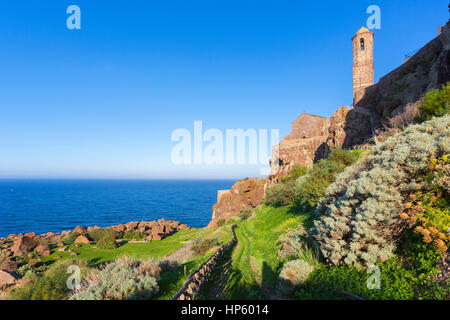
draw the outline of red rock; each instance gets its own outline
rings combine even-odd
[[[9,261],[3,263],[3,265],[0,261],[0,270],[6,271],[9,272],[15,272],[17,269],[19,264],[17,262],[11,261],[8,257]]]
[[[126,231],[126,226],[124,224],[120,224],[116,226],[115,225],[114,230],[118,232],[122,232]]]
[[[132,221],[134,222],[130,222],[125,225],[126,227],[126,229],[127,231],[136,229],[138,225],[138,222],[136,221]]]
[[[29,252],[33,249],[38,245],[37,241],[34,240],[26,236],[22,236],[17,238],[12,247],[11,250],[15,255],[23,255]]]
[[[32,282],[32,280],[27,278],[22,278],[17,281],[17,287],[20,288],[21,288]]]
[[[3,271],[0,270],[0,288],[3,288],[9,285],[10,285],[14,284],[16,280],[12,275],[7,272]]]
[[[152,235],[148,235],[150,236],[147,236],[145,240],[149,242],[151,242],[153,240],[153,236]]]
[[[31,238],[33,238],[37,235],[36,234],[35,232],[28,232],[30,233],[26,233],[23,235]]]
[[[49,256],[51,253],[50,249],[48,245],[43,245],[41,244],[37,246],[35,250],[41,256]]]
[[[161,235],[157,234],[153,234],[152,236],[152,240],[161,240],[162,239]]]
[[[77,243],[90,244],[90,242],[87,237],[81,235],[77,237],[74,243]]]
[[[66,231],[62,231],[61,234],[62,236],[66,236],[70,234],[72,232],[67,230]]]
[[[88,232],[94,230],[101,228],[97,226],[90,226],[92,227],[88,227],[87,230]]]
[[[80,234],[86,233],[85,232],[87,231],[86,227],[82,226],[78,226],[72,231]]]
[[[31,267],[35,267],[39,262],[39,261],[35,259],[31,259],[30,261],[29,259],[28,265]]]

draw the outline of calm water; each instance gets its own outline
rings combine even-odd
[[[209,223],[212,213],[212,205],[216,202],[217,190],[230,188],[234,181],[228,180],[126,180],[0,180],[0,238],[12,233],[18,233],[35,232],[39,234],[51,231],[56,232],[73,229],[76,225],[92,226],[97,225],[103,227],[127,222],[144,220],[149,221],[161,218],[176,220],[193,227],[204,227]]]

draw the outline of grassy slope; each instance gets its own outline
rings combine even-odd
[[[291,213],[288,207],[263,207],[255,211],[255,216],[245,221],[237,222],[236,235],[239,241],[234,251],[232,257],[233,261],[232,266],[232,272],[230,278],[230,284],[231,288],[229,292],[228,298],[235,299],[270,298],[273,289],[276,285],[277,277],[282,263],[277,256],[277,243],[279,236],[288,229],[293,227],[304,221],[306,216]]]
[[[231,238],[231,231],[227,227],[223,227],[211,230],[198,229],[194,230],[182,230],[159,241],[153,241],[149,243],[140,242],[136,243],[126,241],[122,241],[120,247],[113,249],[101,249],[93,248],[95,244],[82,244],[79,249],[72,245],[68,247],[79,255],[71,257],[69,252],[58,252],[56,248],[52,248],[52,254],[47,257],[43,257],[42,261],[50,266],[56,261],[60,261],[72,259],[83,260],[87,261],[94,267],[106,262],[114,260],[122,256],[129,256],[139,260],[144,260],[150,258],[160,259],[172,253],[183,246],[189,241],[194,240],[200,237],[205,238],[210,238],[215,237],[221,243],[228,242]],[[181,287],[187,278],[199,265],[207,260],[214,253],[215,249],[214,247],[203,256],[199,257],[194,255],[176,268],[162,274],[159,283],[160,291],[153,299],[167,300],[171,298]]]

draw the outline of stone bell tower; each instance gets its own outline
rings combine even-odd
[[[357,105],[364,95],[366,88],[374,84],[374,75],[373,52],[373,38],[374,34],[363,26],[352,39],[353,45],[353,106]]]

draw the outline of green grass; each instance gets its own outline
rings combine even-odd
[[[284,233],[287,229],[294,227],[305,220],[305,216],[292,213],[288,207],[263,207],[255,211],[255,217],[237,223],[238,227],[234,230],[238,239],[238,243],[232,255],[232,272],[230,278],[230,289],[228,298],[233,299],[247,299],[262,298],[270,293],[275,288],[278,276],[282,263],[277,256],[278,249],[276,244],[280,235]]]
[[[130,242],[126,240],[121,241],[119,247],[115,249],[104,249],[94,248],[96,244],[80,244],[80,248],[75,248],[75,245],[70,245],[65,252],[58,252],[57,248],[53,248],[50,256],[41,258],[44,263],[51,264],[58,260],[73,259],[79,259],[88,261],[95,266],[105,262],[111,261],[125,255],[130,256],[136,259],[145,259],[152,258],[159,259],[179,248],[185,245],[185,242],[196,238],[206,233],[208,233],[202,229],[198,230],[181,230],[174,234],[167,237],[162,240],[149,242],[151,243]],[[70,249],[79,255],[72,257],[70,256]],[[57,259],[56,256],[60,256],[62,258]]]
[[[62,263],[69,263],[70,260],[78,260],[87,261],[91,267],[98,267],[100,264],[111,261],[123,256],[128,256],[138,260],[144,260],[150,258],[160,259],[172,253],[186,244],[186,242],[200,238],[216,238],[220,244],[228,242],[231,238],[231,232],[227,226],[210,230],[201,229],[193,230],[181,230],[159,241],[153,241],[149,243],[141,242],[131,242],[124,240],[120,241],[120,246],[115,249],[104,249],[94,248],[96,244],[80,244],[78,249],[73,245],[68,246],[67,252],[58,252],[56,246],[52,244],[52,254],[47,257],[42,257],[42,262],[50,266],[50,271]],[[181,287],[187,278],[200,264],[204,262],[214,253],[216,248],[212,248],[203,256],[193,256],[186,262],[173,269],[162,274],[159,282],[160,292],[152,299],[166,300],[171,298]],[[52,298],[61,299],[61,296],[56,296],[52,290],[46,287],[45,298],[54,299]],[[32,283],[18,293],[16,298],[25,297],[24,292],[31,289]],[[68,250],[72,250],[78,254],[77,256],[71,256]],[[67,277],[65,271],[63,276]]]

